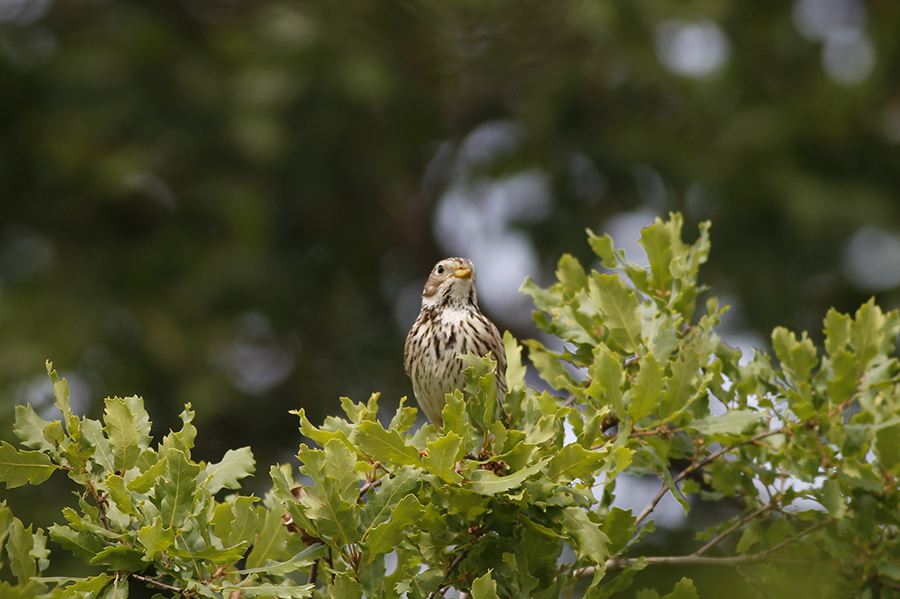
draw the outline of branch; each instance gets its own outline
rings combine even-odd
[[[787,426],[782,428],[761,432],[749,439],[745,439],[735,445],[728,446],[721,449],[698,461],[693,463],[686,468],[673,479],[675,485],[692,472],[701,468],[710,462],[730,451],[746,445],[755,443],[761,439],[772,435],[786,432]],[[659,502],[669,490],[667,485],[663,482],[662,486],[655,496],[638,516],[634,524],[637,525],[651,513]]]
[[[154,586],[158,588],[183,595],[186,595],[191,592],[185,589],[167,584],[153,578],[146,577],[135,573],[131,573],[130,576],[135,579],[145,583],[150,586]]]
[[[706,552],[747,522],[752,520],[769,510],[775,507],[774,497],[770,502],[764,505],[754,512],[736,521],[734,524],[711,540],[692,555],[697,556],[701,556]]]
[[[439,594],[443,595],[444,586],[451,573],[468,554],[468,550],[464,550],[456,556],[449,566],[447,567],[444,578],[437,589],[431,592],[426,599],[434,599]]]
[[[771,554],[783,548],[793,542],[829,524],[832,520],[823,520],[793,536],[770,548],[751,555],[747,555],[723,557],[711,557],[700,555],[707,547],[702,548],[693,554],[685,556],[654,556],[638,558],[623,558],[619,556],[614,556],[608,559],[603,566],[606,570],[623,569],[640,562],[650,565],[698,565],[736,567],[743,565],[759,563],[766,560]],[[574,571],[575,578],[583,578],[593,576],[597,566],[590,566]],[[807,565],[820,562],[809,560],[781,559],[779,563],[790,565]]]

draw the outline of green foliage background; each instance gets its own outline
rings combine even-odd
[[[42,365],[49,356],[71,381],[79,413],[102,417],[101,397],[142,394],[151,410],[156,438],[181,425],[176,416],[191,402],[199,429],[197,459],[218,463],[229,449],[251,445],[261,465],[287,460],[298,436],[285,412],[302,406],[313,423],[339,411],[335,398],[383,391],[382,405],[411,392],[401,367],[404,324],[393,316],[399,288],[420,278],[444,252],[432,238],[433,211],[452,174],[434,158],[445,143],[454,151],[479,125],[498,120],[514,121],[525,132],[517,151],[483,175],[495,177],[536,167],[550,176],[554,205],[539,221],[520,225],[542,261],[537,283],[547,284],[561,254],[571,252],[587,267],[595,258],[579,240],[585,226],[601,232],[612,217],[641,207],[659,214],[680,209],[690,230],[713,217],[715,247],[703,279],[740,306],[738,322],[767,340],[774,326],[806,331],[821,344],[821,317],[831,307],[852,314],[873,292],[850,285],[841,262],[846,241],[864,224],[895,232],[900,222],[897,133],[900,7],[890,2],[866,2],[863,28],[876,51],[873,72],[856,86],[834,82],[822,66],[823,41],[805,38],[794,23],[798,2],[687,1],[438,2],[185,0],[100,2],[54,1],[10,4],[0,19],[0,318],[0,435],[11,439],[15,406],[30,401],[47,417],[53,406]],[[722,70],[704,79],[681,78],[663,67],[654,44],[658,25],[676,20],[716,22],[728,37],[731,52]],[[239,338],[291,356],[289,376],[261,393],[239,387],[218,358]],[[48,527],[59,509],[40,513],[38,496],[63,497],[65,487],[53,476],[41,494],[10,496],[17,514]],[[602,178],[602,193],[585,198],[571,172],[574,155],[583,156]],[[522,340],[535,334],[500,314],[489,315]],[[897,288],[878,290],[877,303],[888,311],[898,306]]]

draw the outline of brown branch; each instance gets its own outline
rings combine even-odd
[[[379,487],[382,483],[382,479],[377,479],[375,480],[367,480],[360,488],[360,498],[364,497],[369,489]]]

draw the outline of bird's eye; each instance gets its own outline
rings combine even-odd
[[[443,265],[439,265],[436,270],[437,273],[439,274],[443,274],[445,269]]]

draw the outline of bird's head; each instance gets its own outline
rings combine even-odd
[[[432,270],[426,282],[423,292],[423,306],[442,306],[463,305],[470,303],[477,307],[477,300],[475,288],[475,271],[473,263],[468,259],[457,257],[451,257],[439,261]]]

